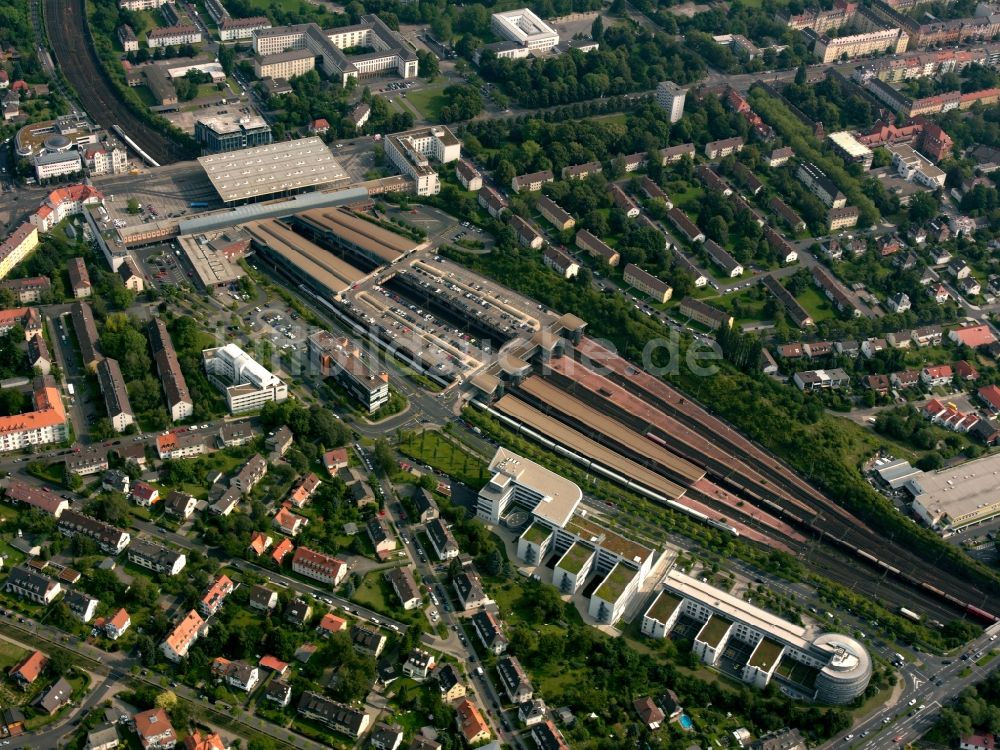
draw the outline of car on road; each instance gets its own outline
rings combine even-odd
[[[900,743],[903,739],[903,735],[897,735],[897,736],[893,738],[893,742]]]
[[[852,733],[848,734],[844,739],[844,743],[849,742],[854,739],[854,734]]]

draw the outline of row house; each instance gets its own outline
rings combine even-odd
[[[510,221],[510,225],[514,232],[520,246],[532,249],[541,249],[543,242],[543,235],[529,222],[520,216],[512,215]]]
[[[103,552],[118,554],[128,546],[131,538],[129,533],[119,528],[77,511],[67,510],[61,516],[58,522],[58,527],[61,533],[70,537],[80,534],[95,540]]]
[[[186,566],[186,558],[185,554],[149,540],[136,538],[128,547],[128,561],[152,571],[170,576],[176,575]]]
[[[635,218],[639,215],[640,211],[638,206],[633,199],[624,192],[621,187],[616,184],[612,184],[609,189],[613,202],[620,210],[624,212],[627,218]]]
[[[292,570],[298,574],[336,587],[342,583],[348,572],[347,565],[342,561],[332,556],[317,552],[301,546],[294,553],[292,563]]]

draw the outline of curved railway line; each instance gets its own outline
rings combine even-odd
[[[693,430],[711,434],[714,444],[737,457],[753,463],[772,486],[771,497],[766,497],[745,487],[738,493],[754,504],[762,504],[793,525],[819,538],[806,556],[820,570],[828,559],[831,570],[842,574],[830,576],[843,582],[845,556],[859,572],[853,577],[859,590],[878,588],[881,592],[899,590],[902,601],[935,602],[932,610],[967,613],[987,622],[994,622],[1000,605],[996,591],[983,589],[946,571],[935,568],[927,559],[870,529],[845,509],[797,475],[786,465],[689,398],[590,340],[584,340],[577,349],[588,361],[598,363],[607,371],[610,380],[632,392]],[[729,477],[726,483],[739,489],[738,477]],[[873,587],[872,569],[883,577]],[[812,513],[802,512],[804,504]]]
[[[95,122],[109,131],[116,124],[143,150],[161,165],[176,162],[190,157],[185,148],[141,121],[118,97],[118,93],[106,77],[90,39],[85,18],[85,0],[44,0],[44,23],[58,66],[73,88],[81,105]]]

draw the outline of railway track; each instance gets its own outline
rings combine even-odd
[[[871,530],[840,505],[807,483],[779,460],[689,399],[667,385],[604,349],[594,342],[585,340],[579,348],[590,360],[604,366],[609,380],[639,396],[695,432],[708,435],[714,444],[751,465],[768,480],[773,492],[768,499],[743,487],[739,494],[755,504],[777,510],[780,518],[819,537],[819,543],[826,551],[818,556],[829,559],[834,580],[841,580],[845,558],[863,574],[855,577],[855,586],[860,590],[877,588],[882,591],[899,588],[899,594],[912,600],[916,591],[932,610],[944,606],[950,618],[955,612],[967,612],[987,621],[993,616],[979,608],[985,607],[992,612],[1000,612],[995,592],[982,590],[971,583],[949,573],[938,570],[919,555]],[[878,574],[891,573],[892,584],[887,583],[889,576],[875,588],[861,579],[872,578],[872,567]],[[725,483],[739,491],[738,477],[728,476]],[[803,513],[803,505],[812,510],[810,514]]]
[[[84,0],[44,0],[44,22],[59,68],[73,88],[81,105],[95,122],[110,131],[112,125],[118,125],[145,151],[161,165],[176,162],[190,157],[185,148],[147,125],[119,100],[117,92],[105,75],[87,29]]]

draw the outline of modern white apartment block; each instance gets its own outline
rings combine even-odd
[[[671,81],[663,81],[658,84],[656,91],[656,100],[657,104],[668,112],[671,123],[679,121],[683,115],[686,99],[686,90],[675,83]]]
[[[288,395],[287,384],[253,359],[250,355],[234,344],[228,344],[222,347],[203,350],[203,363],[210,381],[225,393],[230,413],[234,414],[260,409],[265,403],[284,401]]]
[[[432,159],[441,163],[447,163],[457,160],[461,154],[461,143],[453,133],[446,126],[433,126],[392,134],[386,137],[384,142],[385,152],[390,161],[400,172],[414,180],[417,195],[433,195],[440,192],[440,183],[437,172],[431,165]]]
[[[361,16],[359,24],[327,30],[323,30],[314,23],[254,30],[252,34],[254,52],[265,65],[268,57],[293,50],[306,50],[320,60],[323,73],[346,86],[349,79],[374,76],[392,70],[404,79],[415,78],[418,74],[418,62],[416,54],[399,34],[391,29],[375,15]],[[341,50],[367,46],[376,51],[366,54],[346,56]]]
[[[737,654],[737,667],[744,682],[762,689],[773,679],[789,683],[802,692],[813,690],[814,701],[832,704],[846,704],[865,692],[872,673],[871,658],[863,646],[854,638],[840,634],[819,632],[815,629],[794,624],[750,604],[732,594],[672,569],[665,579],[662,587],[644,613],[640,632],[652,638],[665,638],[680,624],[693,635],[693,650],[706,665],[715,666],[724,652]]]
[[[527,8],[523,8],[492,14],[491,19],[491,28],[497,35],[531,50],[539,50],[544,51],[556,46],[559,42],[558,32],[547,24]]]

